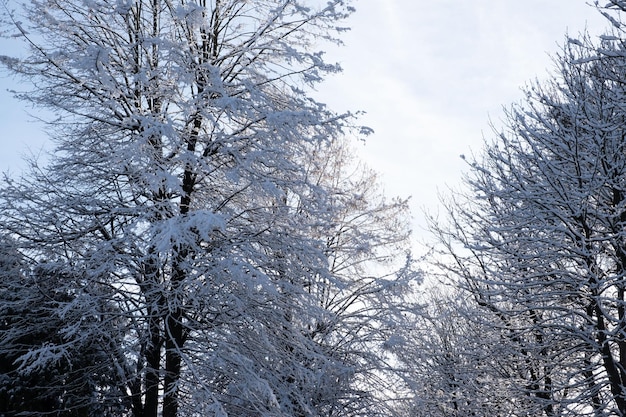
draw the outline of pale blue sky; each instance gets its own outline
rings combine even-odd
[[[587,26],[592,34],[598,34],[608,26],[600,15],[583,0],[361,0],[356,3],[357,12],[349,22],[353,29],[345,38],[346,48],[329,50],[329,56],[343,65],[344,73],[331,79],[320,88],[319,97],[338,110],[363,110],[367,112],[361,121],[377,131],[361,149],[367,162],[380,172],[388,195],[412,196],[417,237],[424,234],[419,230],[424,224],[421,208],[437,210],[437,189],[459,185],[463,167],[459,155],[480,149],[483,135],[490,136],[489,117],[498,125],[502,107],[522,98],[520,87],[533,78],[545,79],[552,64],[549,55],[558,52],[568,30],[572,37]],[[15,81],[0,74],[0,170],[18,171],[23,165],[19,158],[30,150],[37,152],[45,141],[40,126],[27,122],[26,107],[6,92]],[[5,53],[6,46],[0,42],[0,54]]]

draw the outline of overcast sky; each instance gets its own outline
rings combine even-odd
[[[437,211],[438,191],[444,192],[448,186],[458,187],[465,166],[459,155],[480,151],[484,138],[493,137],[490,120],[496,125],[501,124],[503,106],[522,100],[522,86],[535,79],[546,79],[553,68],[552,56],[558,52],[568,33],[572,38],[587,28],[592,35],[602,33],[608,26],[605,19],[584,0],[429,0],[370,0],[357,3],[357,11],[352,20],[352,30],[345,39],[346,47],[331,53],[344,66],[344,73],[328,81],[319,93],[336,108],[361,109],[367,112],[362,121],[376,131],[362,148],[364,158],[381,173],[388,195],[412,196],[415,236],[425,236],[423,210]]]
[[[599,34],[607,25],[604,19],[583,0],[361,0],[356,2],[357,12],[348,24],[353,28],[345,37],[345,48],[329,50],[329,58],[342,64],[345,72],[328,80],[319,90],[319,96],[337,110],[363,110],[367,112],[361,123],[374,128],[375,134],[360,148],[366,161],[380,173],[388,195],[412,196],[416,238],[425,235],[420,229],[424,224],[422,208],[432,211],[437,208],[437,190],[458,185],[464,168],[459,155],[479,150],[484,136],[491,137],[490,118],[497,126],[502,115],[502,107],[522,99],[521,86],[536,78],[545,79],[552,66],[551,58],[563,43],[567,32],[573,37],[586,28],[593,34]],[[22,154],[40,149],[44,140],[40,126],[27,122],[26,108],[6,91],[14,80],[0,75],[0,169],[17,171],[24,165],[19,162]]]

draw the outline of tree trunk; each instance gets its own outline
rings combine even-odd
[[[146,388],[143,417],[157,417],[158,413],[159,385],[159,374],[161,354],[161,339],[159,322],[159,318],[154,316],[155,312],[151,307],[151,316],[149,320],[150,336],[149,344],[146,349],[146,358],[147,366],[145,378]]]
[[[167,338],[166,339],[166,361],[165,368],[166,372],[164,380],[164,390],[165,388],[163,407],[163,417],[176,417],[178,412],[178,382],[180,378],[181,370],[181,359],[180,350],[184,342],[183,338],[182,313],[181,308],[176,308],[168,317],[166,323]]]

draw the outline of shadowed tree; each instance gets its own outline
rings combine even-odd
[[[113,306],[92,306],[87,310],[65,310],[75,296],[57,289],[59,278],[53,271],[29,271],[22,268],[23,261],[7,239],[0,244],[0,373],[0,414],[7,416],[37,415],[66,416],[117,415],[124,410],[123,395],[118,390],[123,381],[117,379],[122,375],[114,370],[119,364],[115,356],[119,351],[120,335],[117,324],[106,320]],[[75,327],[67,326],[70,321]]]

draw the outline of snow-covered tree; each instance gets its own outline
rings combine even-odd
[[[0,359],[0,415],[7,416],[25,415],[84,416],[98,415],[105,416],[119,415],[126,405],[122,403],[124,396],[117,390],[124,382],[114,380],[120,375],[111,369],[115,364],[114,357],[121,339],[114,337],[119,334],[113,321],[104,319],[112,306],[91,306],[87,310],[65,309],[75,296],[58,285],[59,277],[52,271],[24,271],[21,258],[7,240],[0,243]],[[106,326],[106,333],[92,330]],[[101,338],[101,334],[106,334],[108,338]]]
[[[504,336],[500,328],[493,326],[489,316],[469,300],[467,293],[447,288],[443,292],[441,282],[435,287],[428,289],[422,296],[426,305],[425,310],[416,319],[406,336],[407,341],[399,347],[398,357],[411,388],[411,400],[404,414],[408,417],[451,417],[472,416],[476,417],[537,415],[532,413],[532,404],[516,392],[515,382],[520,380],[517,369],[511,365],[516,354],[510,348],[510,344],[503,344]]]
[[[5,67],[32,83],[32,89],[18,96],[52,113],[47,125],[55,147],[46,167],[33,162],[31,170],[19,180],[8,178],[0,193],[0,228],[14,243],[26,270],[53,274],[56,292],[67,296],[52,308],[62,321],[63,335],[46,349],[22,357],[19,371],[69,356],[82,336],[112,344],[108,359],[95,364],[95,373],[110,375],[109,387],[102,386],[98,392],[122,392],[118,400],[132,416],[300,416],[389,415],[390,408],[379,382],[392,371],[382,347],[403,325],[402,317],[414,308],[406,299],[415,274],[407,257],[406,202],[380,199],[371,176],[334,152],[346,154],[345,135],[368,133],[354,124],[352,115],[334,113],[308,96],[306,91],[338,68],[325,62],[319,44],[336,40],[341,21],[353,11],[347,1],[245,0],[33,0],[5,14],[4,25],[29,46],[26,58],[1,57]]]
[[[606,13],[618,28],[595,43],[588,39],[570,40],[557,60],[560,72],[551,81],[528,88],[526,101],[507,112],[507,129],[488,145],[480,156],[469,161],[470,169],[466,182],[470,191],[465,194],[457,194],[449,204],[449,227],[434,225],[448,262],[439,262],[448,275],[453,276],[491,318],[491,325],[500,330],[504,341],[517,356],[509,355],[510,366],[519,370],[518,392],[538,405],[536,416],[626,416],[626,141],[626,54],[623,29],[614,14]]]
[[[317,276],[321,281],[315,283],[315,294],[317,304],[330,313],[325,321],[318,321],[310,330],[310,335],[335,355],[343,357],[353,370],[360,392],[369,392],[370,401],[366,415],[393,415],[402,399],[399,392],[406,388],[399,377],[388,347],[410,330],[415,314],[421,311],[415,293],[418,275],[412,269],[413,262],[407,249],[409,230],[407,201],[399,199],[385,200],[375,173],[358,162],[354,156],[354,149],[346,143],[335,143],[317,149],[308,170],[318,186],[328,190],[335,212],[332,220],[315,233],[326,242],[325,250],[332,278]],[[327,415],[359,414],[358,408],[363,406],[359,392],[352,392],[350,402],[336,402],[343,410],[335,410]],[[401,281],[393,276],[405,277]]]

